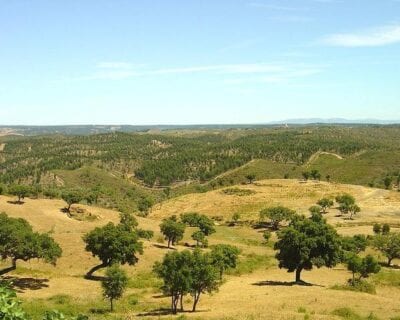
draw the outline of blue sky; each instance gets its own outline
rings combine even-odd
[[[184,124],[207,123],[259,123],[290,118],[323,117],[400,119],[400,0],[153,0],[0,0],[0,124]]]

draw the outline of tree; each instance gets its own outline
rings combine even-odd
[[[336,197],[336,201],[339,205],[339,209],[342,214],[346,214],[350,212],[351,214],[351,218],[354,213],[358,213],[355,211],[359,210],[359,208],[355,203],[355,198],[352,196],[348,194],[344,194]]]
[[[379,223],[375,223],[373,226],[373,230],[374,234],[378,235],[381,234],[382,228],[382,227]]]
[[[216,232],[214,225],[214,221],[206,216],[205,215],[201,215],[198,220],[197,225],[198,228],[203,232],[205,236],[208,236]]]
[[[232,268],[236,268],[238,257],[240,250],[232,245],[220,244],[212,247],[210,255],[211,262],[218,271],[219,269],[219,276],[221,280],[223,275],[226,269]]]
[[[304,270],[310,270],[315,266],[319,268],[323,266],[332,267],[336,265],[340,260],[341,256],[340,239],[336,231],[332,226],[328,225],[325,219],[319,214],[315,214],[310,219],[303,216],[297,216],[286,229],[278,232],[278,240],[275,244],[274,249],[279,251],[276,255],[280,268],[284,268],[291,272],[295,272],[295,278],[296,282],[301,282],[301,272]]]
[[[390,266],[393,259],[399,259],[400,257],[400,233],[392,233],[385,235],[381,235],[375,236],[374,243],[375,248],[376,248],[382,252],[388,260],[387,262],[388,266]]]
[[[327,174],[329,175],[325,175],[327,176],[325,177],[327,182],[329,183],[331,180],[331,175]]]
[[[122,228],[127,231],[133,231],[138,225],[138,223],[136,219],[132,214],[126,212],[122,212],[119,214],[120,218],[120,228]]]
[[[66,210],[69,216],[70,216],[70,210],[72,205],[81,202],[84,198],[84,194],[82,190],[76,189],[72,189],[74,190],[67,190],[63,192],[62,192],[61,196],[62,198],[67,204]]]
[[[151,208],[154,204],[154,199],[149,197],[141,198],[138,204],[138,208],[141,216],[147,217],[149,213],[151,210]]]
[[[202,253],[200,249],[196,249],[192,252],[187,250],[180,252],[170,252],[165,255],[162,262],[158,262],[154,265],[153,270],[159,277],[163,279],[163,291],[167,294],[171,296],[171,310],[176,315],[178,308],[178,304],[180,301],[180,308],[183,312],[183,297],[189,292],[193,297],[193,303],[192,312],[196,311],[196,307],[199,301],[201,294],[206,293],[210,293],[218,289],[219,284],[218,277],[218,271],[211,262],[210,254]]]
[[[314,169],[310,172],[310,176],[311,176],[313,180],[319,180],[321,179],[321,175],[318,170]]]
[[[334,203],[333,202],[331,199],[327,198],[323,198],[319,200],[318,199],[317,205],[318,205],[322,208],[322,212],[325,214],[326,214],[328,209],[332,207]]]
[[[354,219],[353,218],[353,214],[354,215],[358,213],[361,212],[361,209],[358,205],[354,204],[353,204],[348,207],[348,211],[350,214],[350,220]]]
[[[308,181],[310,177],[310,173],[306,171],[304,172],[302,172],[302,176],[305,181]]]
[[[391,187],[393,179],[389,176],[386,176],[383,180],[384,184],[386,189],[389,190]]]
[[[359,282],[363,278],[368,278],[370,274],[379,272],[381,268],[377,260],[373,256],[369,255],[363,258],[360,257],[353,253],[348,259],[346,263],[347,265],[347,269],[352,272],[352,279],[351,283],[354,287],[356,283],[355,275],[358,274],[359,276]]]
[[[389,234],[390,232],[390,225],[386,223],[384,225],[383,223],[382,230],[382,234],[385,235]]]
[[[191,227],[197,227],[200,219],[200,214],[195,212],[189,212],[191,213],[187,213],[181,214],[181,221],[185,224]]]
[[[126,274],[116,263],[107,269],[106,273],[106,277],[102,280],[103,296],[108,299],[109,299],[110,303],[110,308],[111,312],[114,310],[113,301],[121,298],[126,288],[128,283],[128,279]]]
[[[256,178],[256,175],[254,174],[247,174],[246,177],[247,181],[248,179],[249,184],[252,184]]]
[[[180,252],[170,252],[165,255],[162,262],[158,262],[154,265],[153,270],[158,276],[163,279],[163,284],[162,288],[164,293],[171,296],[171,310],[173,314],[177,313],[178,302],[181,301],[181,311],[183,311],[183,296],[189,292],[192,278],[191,277],[192,253],[187,250]]]
[[[271,224],[274,230],[277,230],[281,222],[290,220],[294,215],[295,211],[285,207],[281,206],[276,206],[278,207],[272,207],[264,209],[260,211],[260,217],[262,221],[266,216],[271,222]]]
[[[0,213],[0,257],[3,259],[11,258],[12,266],[1,271],[0,270],[0,275],[16,269],[17,263],[18,260],[27,261],[34,259],[40,259],[47,263],[55,264],[58,258],[62,256],[62,251],[59,245],[46,233],[42,233],[34,232],[30,224],[25,219],[19,218],[10,218],[4,213]]]
[[[201,244],[202,247],[207,247],[208,245],[208,239],[207,241],[206,236],[202,231],[198,230],[199,231],[195,231],[192,235],[192,239],[196,241],[196,245],[198,248]]]
[[[315,213],[313,214],[318,213],[316,214],[320,213],[321,213],[322,209],[321,207],[317,205],[318,206],[312,206],[309,208],[309,212],[311,213]]]
[[[163,220],[160,226],[161,233],[163,234],[166,240],[168,240],[168,247],[169,249],[171,244],[174,245],[183,238],[185,230],[185,224],[178,222],[176,216],[171,217]]]
[[[212,263],[209,255],[203,253],[197,248],[193,253],[192,263],[191,268],[191,275],[190,292],[193,297],[193,303],[192,312],[195,312],[198,303],[200,299],[201,294],[206,293],[211,293],[218,289],[219,283],[218,278],[218,272]]]
[[[17,203],[21,204],[23,199],[28,196],[29,196],[31,192],[31,188],[29,186],[21,185],[11,185],[8,189],[8,193],[10,194],[18,197]]]
[[[137,254],[143,254],[143,243],[138,241],[139,237],[135,231],[127,231],[123,225],[115,225],[111,222],[102,227],[97,227],[85,235],[84,235],[83,239],[86,245],[85,250],[92,253],[92,255],[98,257],[102,263],[92,268],[86,275],[86,278],[91,279],[94,272],[102,268],[108,267],[116,263],[134,265],[138,262]]]

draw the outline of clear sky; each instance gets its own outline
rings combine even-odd
[[[0,124],[186,124],[209,123],[259,123],[290,118],[321,117],[400,119],[400,0],[0,0]]]

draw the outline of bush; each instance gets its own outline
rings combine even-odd
[[[356,279],[353,283],[353,281],[351,278],[346,285],[336,285],[332,287],[332,289],[337,290],[342,290],[358,292],[366,293],[371,294],[376,294],[376,290],[374,285],[364,280],[360,280]]]

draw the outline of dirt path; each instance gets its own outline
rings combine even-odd
[[[316,161],[322,155],[330,155],[335,157],[340,160],[341,160],[345,159],[343,157],[339,155],[334,153],[326,152],[319,151],[312,155],[308,161],[307,161],[306,165],[309,165]]]

